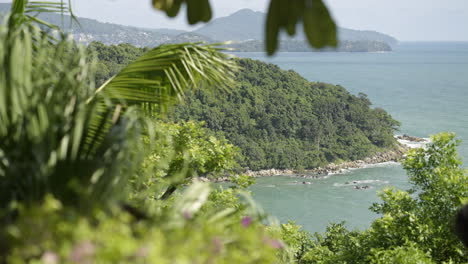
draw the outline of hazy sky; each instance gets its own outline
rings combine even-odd
[[[362,30],[366,29],[378,31],[392,35],[402,41],[427,40],[440,40],[444,41],[457,40],[468,41],[468,0],[326,0],[338,24],[343,27]],[[169,19],[151,8],[149,0],[73,0],[73,6],[78,16],[93,18],[102,21],[151,28],[167,28],[190,29],[186,22],[185,15],[174,19]],[[226,16],[242,8],[248,8],[264,12],[267,8],[268,0],[211,0],[214,10],[214,17]]]

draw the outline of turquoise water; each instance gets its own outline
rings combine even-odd
[[[402,43],[391,53],[284,53],[272,58],[267,58],[261,53],[235,53],[241,57],[247,57],[277,64],[284,69],[292,69],[311,81],[318,81],[341,85],[354,94],[362,92],[367,94],[376,107],[382,107],[402,123],[400,134],[404,133],[421,137],[425,137],[443,131],[453,131],[464,141],[459,149],[462,157],[468,157],[468,43]],[[367,209],[378,200],[375,192],[385,186],[408,187],[407,178],[401,166],[394,164],[388,164],[383,166],[356,170],[340,175],[335,175],[325,179],[310,180],[312,185],[294,184],[294,180],[301,181],[301,179],[286,177],[259,178],[256,185],[251,188],[257,201],[269,212],[283,222],[290,219],[295,221],[309,231],[323,231],[329,222],[346,221],[350,228],[365,228],[377,216]],[[352,184],[343,186],[343,182],[364,181],[372,188],[363,190],[355,190]]]

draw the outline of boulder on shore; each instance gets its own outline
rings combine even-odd
[[[426,139],[413,136],[411,136],[404,134],[405,135],[400,135],[396,137],[396,138],[400,140],[404,140],[414,142],[424,142],[428,141]]]

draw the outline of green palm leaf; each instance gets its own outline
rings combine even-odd
[[[44,11],[45,6],[21,0],[15,0],[8,24],[0,26],[0,208],[4,209],[11,201],[18,200],[33,203],[40,201],[46,193],[51,193],[65,203],[81,207],[94,206],[117,197],[134,164],[138,164],[137,155],[130,155],[130,148],[139,149],[138,144],[143,124],[141,115],[136,115],[134,109],[153,115],[161,113],[173,103],[183,98],[185,91],[204,85],[228,85],[232,80],[235,64],[214,45],[185,44],[162,46],[152,50],[130,65],[98,89],[93,86],[90,64],[83,48],[69,41],[61,40],[50,41],[50,36],[36,26],[38,22],[25,15],[27,9]],[[50,10],[56,11],[56,5]]]
[[[17,0],[13,0],[10,12],[11,17],[9,26],[11,27],[15,25],[18,26],[33,22],[51,29],[59,30],[58,26],[49,23],[41,19],[37,18],[37,14],[44,13],[52,13],[69,14],[74,21],[78,22],[78,21],[72,11],[70,3],[66,4],[63,0],[59,1],[39,1]]]
[[[227,87],[233,82],[234,72],[237,66],[234,60],[229,59],[229,55],[222,53],[218,45],[188,44],[163,45],[150,51],[125,68],[98,88],[93,96],[88,99],[88,103],[95,103],[99,105],[99,114],[94,115],[86,138],[87,144],[86,148],[89,153],[95,153],[95,148],[103,139],[116,120],[116,113],[129,107],[136,107],[147,116],[157,116],[166,112],[168,108],[176,102],[182,100],[187,90],[204,86],[205,88],[216,86],[220,88]]]
[[[182,99],[188,89],[198,88],[203,85],[210,86],[226,87],[231,84],[234,76],[234,71],[237,67],[234,61],[229,59],[229,55],[222,53],[218,45],[206,45],[187,43],[186,44],[162,45],[150,51],[126,67],[119,73],[104,84],[96,91],[96,95],[100,95],[111,99],[115,102],[125,101],[125,105],[138,105],[149,114],[164,112],[170,104]]]

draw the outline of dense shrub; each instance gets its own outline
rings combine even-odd
[[[455,139],[455,135],[450,133],[442,133],[432,137],[432,142],[424,149],[414,149],[409,152],[403,164],[409,175],[409,179],[413,186],[411,190],[405,191],[388,188],[379,193],[382,203],[372,205],[371,210],[382,215],[371,224],[369,229],[362,231],[348,231],[343,224],[334,224],[329,226],[325,233],[307,236],[313,241],[304,244],[307,248],[303,254],[296,254],[297,262],[302,263],[429,263],[468,263],[468,257],[467,250],[454,234],[454,223],[456,213],[468,196],[468,177],[457,155],[456,148],[459,142]],[[297,236],[297,233],[282,232],[288,236],[283,240],[288,241]]]

